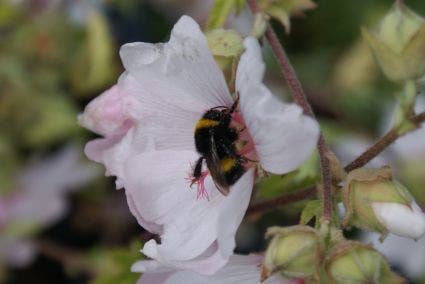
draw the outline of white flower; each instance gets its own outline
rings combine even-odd
[[[410,239],[393,235],[389,235],[382,243],[375,234],[368,233],[363,235],[362,240],[365,242],[371,242],[376,249],[386,256],[392,265],[398,267],[412,279],[417,279],[423,276],[425,265],[425,238],[422,238],[417,241]]]
[[[206,39],[199,27],[190,17],[183,16],[173,28],[169,42],[159,44],[139,43],[125,44],[120,53],[126,71],[121,77],[117,85],[89,104],[81,118],[80,123],[105,137],[88,143],[86,153],[91,159],[104,164],[108,175],[117,175],[117,187],[124,187],[130,209],[142,227],[161,236],[161,244],[153,240],[146,242],[142,252],[165,266],[191,270],[205,274],[212,274],[225,265],[235,246],[234,236],[248,206],[254,181],[255,171],[254,162],[245,162],[246,172],[231,186],[228,197],[220,194],[205,167],[203,178],[198,181],[198,191],[191,189],[188,179],[193,171],[192,166],[200,156],[195,147],[194,134],[195,126],[207,110],[218,107],[230,108],[234,103],[222,73],[215,62],[208,47]],[[237,72],[236,87],[240,100],[232,122],[245,129],[240,135],[242,147],[238,147],[238,154],[257,161],[267,171],[281,174],[294,170],[311,154],[318,137],[318,123],[303,114],[297,105],[283,103],[274,97],[262,83],[264,68],[259,43],[254,38],[246,38],[245,43],[246,51],[241,57]],[[208,195],[208,200],[198,197]]]
[[[158,284],[176,284],[180,283],[191,284],[231,284],[235,283],[254,284],[260,283],[261,265],[262,257],[258,255],[249,255],[245,256],[241,255],[233,255],[229,257],[229,262],[214,275],[201,275],[188,270],[177,270],[163,267],[158,263],[154,261],[140,261],[134,264],[132,268],[132,272],[140,272],[144,274],[140,279],[137,284],[149,284],[153,283]],[[278,275],[274,275],[263,282],[265,284],[281,284],[290,283],[289,281],[283,278]]]
[[[413,202],[408,206],[404,204],[399,203],[377,202],[372,202],[372,207],[375,215],[382,224],[392,233],[400,236],[409,237],[415,239],[420,238],[425,232],[425,215],[415,201],[411,201]]]

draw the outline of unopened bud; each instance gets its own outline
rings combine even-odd
[[[372,33],[363,28],[362,33],[371,48],[373,53],[386,76],[391,80],[396,81],[404,81],[410,79],[417,79],[425,74],[425,20],[414,12],[404,5],[402,1],[397,1],[392,8],[383,19],[377,33]]]
[[[402,278],[390,270],[390,268],[384,256],[370,246],[357,241],[341,241],[332,248],[325,262],[325,268],[329,283],[334,284],[357,283],[375,283],[398,284],[407,283],[405,279]]]
[[[355,226],[367,230],[380,232],[384,238],[388,232],[402,236],[416,239],[422,236],[425,232],[425,215],[417,205],[407,189],[392,178],[392,171],[388,166],[383,168],[370,170],[366,169],[358,169],[349,173],[345,181],[345,185],[343,195],[343,201],[346,212],[343,222],[344,226]]]
[[[274,272],[279,272],[283,275],[290,278],[307,278],[309,277],[316,278],[318,274],[318,270],[323,256],[324,246],[319,234],[316,230],[308,226],[299,225],[285,228],[275,227],[269,228],[265,236],[273,238],[266,251],[264,262],[262,275],[264,279]]]
[[[237,62],[240,56],[244,50],[243,41],[242,37],[235,31],[231,30],[218,29],[208,32],[206,35],[209,47],[213,55],[216,62],[219,66],[223,72],[229,85],[235,83],[233,82],[236,70]]]

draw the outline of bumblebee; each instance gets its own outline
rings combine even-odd
[[[208,110],[196,124],[194,136],[196,149],[201,156],[197,161],[193,169],[193,175],[192,184],[196,183],[200,178],[202,174],[202,167],[204,159],[211,176],[218,190],[225,196],[229,194],[229,187],[235,183],[245,172],[244,164],[246,160],[243,156],[239,155],[236,150],[236,143],[239,138],[239,130],[231,125],[232,114],[236,109],[238,102],[238,98],[231,107],[220,106]]]

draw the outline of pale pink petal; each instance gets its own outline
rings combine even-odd
[[[160,44],[138,43],[127,44],[122,47],[120,53],[125,68],[145,89],[149,91],[152,98],[163,100],[184,110],[200,110],[201,113],[210,108],[223,105],[231,105],[232,101],[223,74],[215,62],[208,47],[207,41],[198,24],[191,18],[183,15],[172,30],[169,42]]]
[[[200,155],[193,151],[158,151],[156,152],[143,153],[129,158],[125,166],[124,184],[129,198],[129,203],[140,223],[147,222],[154,223],[162,227],[161,244],[157,244],[154,240],[147,242],[142,250],[146,255],[170,266],[189,267],[202,273],[214,273],[219,267],[213,266],[216,264],[223,265],[234,248],[234,233],[239,225],[248,204],[253,184],[253,169],[248,172],[232,187],[229,196],[225,197],[219,193],[211,179],[207,178],[205,185],[209,195],[209,200],[197,199],[196,185],[190,189],[190,183],[187,179],[191,172],[191,166]],[[218,240],[218,248],[207,256],[201,255]],[[233,216],[226,216],[227,220],[220,214],[224,212]],[[224,261],[210,262],[211,258]],[[198,257],[202,259],[193,260]],[[210,265],[205,265],[206,261]]]
[[[2,222],[31,222],[37,225],[44,226],[48,225],[56,221],[65,214],[68,208],[68,204],[65,194],[69,191],[85,184],[98,174],[93,165],[84,164],[81,160],[80,150],[72,146],[68,146],[61,150],[57,153],[47,158],[28,165],[23,169],[21,174],[17,178],[17,190],[2,201],[2,205],[6,207],[6,219]]]
[[[122,84],[117,84],[112,87],[91,101],[86,107],[83,114],[79,115],[78,119],[80,124],[94,132],[104,136],[115,136],[124,134],[133,124],[133,119],[130,115],[129,108],[137,102],[123,88]]]
[[[36,255],[36,248],[34,244],[27,240],[19,240],[7,238],[0,238],[0,261],[5,262],[9,265],[15,267],[23,267],[29,264],[33,261]]]
[[[141,131],[139,127],[133,127],[123,136],[118,136],[93,140],[87,143],[85,149],[85,153],[89,159],[103,164],[106,168],[106,176],[116,176],[117,178],[116,184],[118,188],[122,188],[123,167],[128,158],[129,157],[145,151],[152,150],[154,146],[153,137],[142,137],[136,133]]]
[[[195,125],[202,115],[204,110],[193,98],[184,103],[179,96],[173,95],[173,85],[169,85],[168,82],[157,82],[151,86],[152,81],[146,82],[140,82],[135,80],[131,74],[125,72],[120,78],[117,85],[132,99],[126,100],[134,103],[126,106],[127,115],[133,118],[134,127],[141,129],[136,133],[138,142],[148,139],[155,139],[155,149],[160,150],[165,149],[190,150],[194,150],[194,131]],[[159,75],[152,75],[156,80]],[[114,135],[109,138],[114,138]]]
[[[60,150],[56,153],[42,160],[38,160],[32,164],[28,164],[23,170],[18,179],[19,188],[26,192],[43,193],[49,194],[52,193],[62,193],[78,187],[85,184],[98,174],[96,168],[91,164],[83,163],[81,155],[81,150],[73,145],[69,145]]]
[[[240,95],[240,108],[246,124],[254,142],[255,149],[259,157],[262,167],[267,171],[278,174],[282,174],[296,169],[312,152],[317,142],[319,131],[318,123],[313,119],[302,114],[301,108],[294,104],[285,104],[271,94],[271,93],[261,82],[263,78],[264,69],[261,57],[261,51],[258,42],[252,38],[247,38],[245,41],[246,52],[242,55],[239,65],[237,75],[237,89]]]
[[[194,284],[231,284],[235,283],[258,284],[260,283],[260,266],[262,261],[262,257],[257,255],[249,255],[245,256],[241,255],[232,255],[227,264],[213,275],[202,275],[189,270],[177,270],[171,271],[165,268],[157,266],[153,266],[146,262],[140,261],[134,265],[132,271],[137,272],[144,272],[143,276],[139,280],[138,284],[152,283],[161,284],[175,284],[179,283]],[[279,276],[273,276],[262,283],[268,284],[279,284],[289,283],[287,280]]]
[[[261,84],[264,76],[265,69],[265,65],[263,61],[261,52],[261,48],[257,40],[251,37],[247,37],[244,41],[245,51],[242,55],[238,65],[236,76],[236,88],[239,92],[253,84],[254,85]]]
[[[221,208],[218,221],[218,244],[221,250],[226,257],[232,254],[235,247],[236,247],[235,236],[237,230],[244,216],[250,201],[254,180],[254,169],[252,168],[247,172],[231,187],[231,193],[226,198],[225,202]]]
[[[106,176],[117,176],[117,188],[122,188],[122,185],[120,177],[122,176],[122,170],[123,164],[130,153],[125,152],[125,150],[131,151],[131,143],[132,139],[131,134],[127,133],[128,135],[121,137],[104,138],[100,139],[96,139],[87,143],[84,151],[88,158],[104,165],[106,169]]]
[[[14,222],[19,223],[19,222],[33,224],[36,226],[46,226],[56,221],[66,213],[68,209],[68,203],[65,198],[64,194],[49,192],[41,192],[37,193],[33,192],[21,192],[7,204],[7,221],[9,224]]]
[[[157,261],[163,265],[176,269],[180,269],[194,271],[201,274],[206,275],[211,275],[226,264],[228,260],[228,255],[224,257],[222,251],[218,244],[216,240],[200,255],[195,258],[188,260],[177,260],[169,259],[167,255],[159,254],[158,247],[157,243],[153,240],[149,240],[144,246],[142,252],[150,257],[154,256]]]

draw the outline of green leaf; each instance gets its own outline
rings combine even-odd
[[[112,248],[114,249],[100,247],[90,252],[88,256],[88,262],[94,267],[97,274],[94,279],[89,282],[92,284],[135,284],[142,274],[130,272],[130,269],[133,263],[134,263],[142,258],[140,251],[141,245],[139,241],[133,241],[128,247],[124,247]]]
[[[319,162],[317,151],[315,151],[300,167],[300,168],[283,176],[273,175],[268,178],[261,181],[258,185],[260,189],[260,196],[265,199],[275,198],[283,194],[293,192],[302,189],[306,188],[313,185],[320,179]]]
[[[241,7],[243,7],[243,2],[245,1],[237,0],[216,0],[213,6],[208,19],[206,26],[206,30],[210,30],[223,27],[224,24],[228,16],[232,11],[234,9],[236,9],[236,11],[240,11]]]
[[[260,13],[258,13],[255,17],[254,23],[250,33],[250,35],[254,37],[259,39],[260,38],[263,36],[266,30],[267,26],[267,20],[264,14]]]
[[[26,237],[34,235],[39,232],[41,228],[39,224],[33,220],[31,219],[33,218],[29,217],[28,218],[20,220],[15,221],[7,224],[4,229],[2,233],[4,237],[9,238],[19,238]]]
[[[96,11],[92,11],[88,19],[86,41],[82,47],[74,64],[71,69],[71,75],[72,85],[79,94],[86,95],[100,90],[112,82],[116,75],[117,71],[116,65],[114,63],[114,56],[115,50],[107,22],[103,15]]]
[[[31,122],[28,123],[22,131],[24,141],[28,146],[39,147],[43,145],[50,145],[56,142],[68,139],[80,131],[80,129],[76,122],[77,111],[76,108],[68,98],[61,94],[57,94],[56,96],[52,95],[39,96],[36,102],[34,102],[34,116]]]
[[[238,13],[242,11],[245,5],[246,1],[244,0],[235,0],[236,13]]]
[[[303,210],[301,214],[300,220],[300,224],[305,225],[316,216],[316,220],[320,218],[321,213],[322,209],[321,201],[319,200],[311,200],[313,201],[309,201]]]

